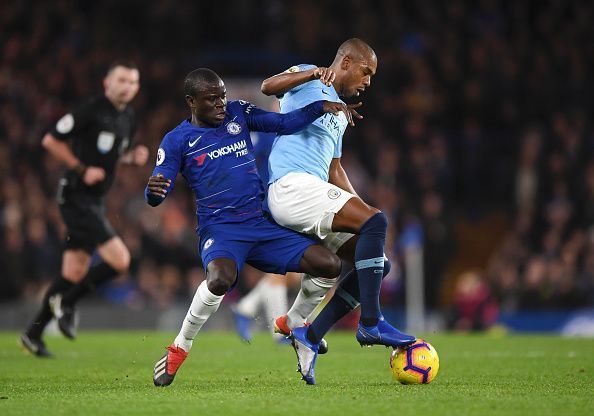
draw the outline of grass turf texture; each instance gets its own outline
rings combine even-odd
[[[17,346],[17,333],[0,333],[0,415],[161,415],[259,415],[417,415],[421,414],[440,415],[594,415],[594,340],[542,336],[432,335],[427,337],[440,354],[440,373],[430,385],[403,386],[392,379],[388,364],[389,350],[382,347],[360,348],[350,333],[331,333],[327,338],[330,344],[330,353],[318,359],[316,373],[318,386],[306,386],[295,371],[296,359],[292,347],[275,345],[267,334],[259,334],[250,345],[242,344],[233,333],[203,333],[195,343],[192,352],[180,370],[174,383],[166,388],[155,388],[152,383],[152,367],[174,335],[146,332],[82,332],[76,342],[47,336],[48,348],[57,356],[52,359],[39,359],[23,353]]]

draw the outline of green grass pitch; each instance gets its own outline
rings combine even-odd
[[[76,342],[47,336],[48,347],[57,357],[43,360],[25,354],[17,347],[17,333],[0,333],[0,415],[261,415],[457,415],[594,415],[594,340],[545,336],[505,336],[432,334],[426,338],[435,346],[440,356],[440,373],[430,385],[404,386],[394,381],[388,369],[389,350],[382,347],[360,348],[354,339],[354,334],[337,332],[329,334],[330,353],[317,359],[316,375],[318,386],[306,386],[295,371],[296,361],[292,347],[275,345],[267,334],[259,334],[251,345],[242,344],[234,333],[204,333],[199,336],[190,355],[180,370],[174,383],[165,389],[152,386],[152,367],[174,335],[162,333],[137,331],[133,332],[82,332]]]

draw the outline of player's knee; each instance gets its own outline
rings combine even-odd
[[[385,234],[387,230],[388,222],[388,218],[383,212],[379,211],[367,220],[367,222],[361,227],[360,234]]]
[[[130,266],[131,258],[130,253],[126,250],[121,253],[116,260],[112,262],[114,264],[110,264],[111,267],[119,273],[123,273],[127,272]]]
[[[80,264],[75,262],[65,262],[62,266],[62,274],[65,279],[72,282],[77,282],[83,279],[88,271],[88,267],[84,264]]]
[[[341,261],[336,255],[332,254],[331,256],[318,256],[313,259],[306,259],[306,267],[303,267],[303,262],[301,270],[310,275],[315,277],[327,279],[337,279],[341,270]]]
[[[81,281],[87,273],[88,269],[82,266],[72,266],[68,267],[64,267],[62,271],[63,277],[67,280],[75,283]]]
[[[230,289],[236,277],[236,269],[226,264],[220,264],[212,261],[207,267],[207,286],[210,292],[216,295],[223,295]]]
[[[321,265],[319,277],[321,277],[329,279],[333,279],[337,278],[340,274],[341,270],[341,261],[339,257],[335,255],[327,257],[324,257]]]
[[[207,286],[210,292],[218,296],[225,294],[231,287],[234,279],[227,276],[215,275],[207,279]]]

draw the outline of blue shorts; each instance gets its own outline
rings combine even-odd
[[[244,262],[261,271],[270,273],[283,274],[294,271],[298,271],[301,258],[308,247],[319,242],[315,238],[298,233],[275,223],[271,218],[262,217],[249,220],[241,223],[221,224],[214,224],[206,227],[200,231],[199,249],[205,270],[211,261],[218,258],[229,258],[235,261],[238,273],[242,270]]]

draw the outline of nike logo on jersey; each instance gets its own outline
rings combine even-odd
[[[188,143],[190,148],[192,148],[199,140],[202,136],[202,135],[200,136],[193,141],[189,141],[189,143]]]
[[[328,95],[330,95],[330,93],[324,90],[322,90],[322,93]]]

